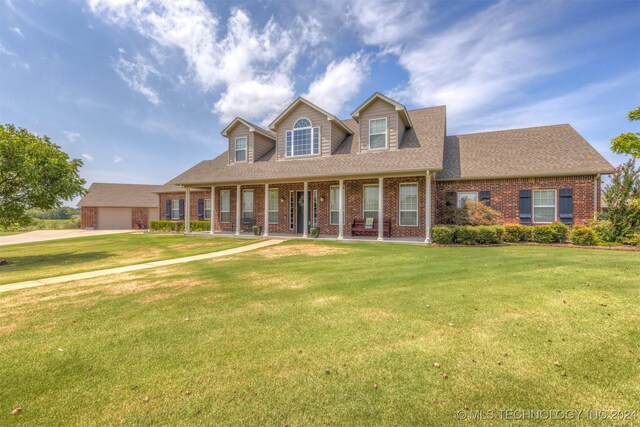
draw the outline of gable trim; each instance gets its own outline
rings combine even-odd
[[[242,124],[248,128],[250,132],[256,132],[273,141],[277,138],[272,134],[256,125],[243,119],[239,117],[236,117],[221,133],[222,136],[227,137],[229,136],[229,132],[236,126],[239,124]]]
[[[327,120],[332,123],[334,122],[341,128],[349,135],[353,132],[340,120],[335,116],[331,114],[314,104],[302,97],[299,97],[291,103],[283,112],[276,117],[268,127],[272,130],[275,131],[277,124],[281,122],[284,118],[288,116],[291,111],[301,103],[303,103],[313,109],[321,113],[326,116]]]
[[[395,111],[396,110],[407,128],[413,128],[409,115],[404,105],[378,92],[376,92],[372,95],[358,107],[352,112],[352,117],[355,121],[359,123],[359,118],[360,112],[364,109],[375,100],[379,99],[395,107]]]

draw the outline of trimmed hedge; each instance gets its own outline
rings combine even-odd
[[[503,226],[505,230],[504,237],[504,241],[512,243],[520,242],[524,242],[531,241],[532,227],[519,224],[507,224]]]
[[[184,221],[158,220],[160,221],[150,221],[150,231],[169,232],[185,232],[185,225]],[[197,232],[210,231],[211,227],[210,221],[196,220],[192,220],[190,225],[191,229],[191,232]]]
[[[566,225],[559,223],[552,223],[554,224],[533,226],[532,231],[531,241],[538,243],[565,243],[567,238],[568,231],[568,227]]]
[[[453,227],[443,226],[434,226],[432,229],[432,239],[433,243],[442,244],[454,244],[454,231]]]
[[[573,244],[583,246],[591,246],[596,245],[597,241],[596,233],[589,227],[577,226],[573,228],[571,233],[570,238]]]

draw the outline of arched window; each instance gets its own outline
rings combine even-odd
[[[286,131],[286,156],[289,157],[315,155],[319,154],[319,127],[312,127],[312,123],[309,119],[302,117],[295,121],[292,130]]]

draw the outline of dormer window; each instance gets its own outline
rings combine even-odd
[[[235,162],[247,162],[247,137],[235,138]]]
[[[314,127],[309,119],[305,118],[300,118],[293,124],[293,130],[286,131],[286,156],[290,157],[316,155],[319,154],[319,127]]]
[[[387,147],[387,118],[378,118],[376,119],[370,119],[369,124],[369,149],[382,149]]]

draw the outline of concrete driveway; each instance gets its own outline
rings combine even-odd
[[[39,230],[6,236],[0,236],[0,246],[4,246],[8,245],[46,241],[53,240],[93,236],[121,233],[129,233],[135,230],[86,230],[74,229],[72,230]]]

